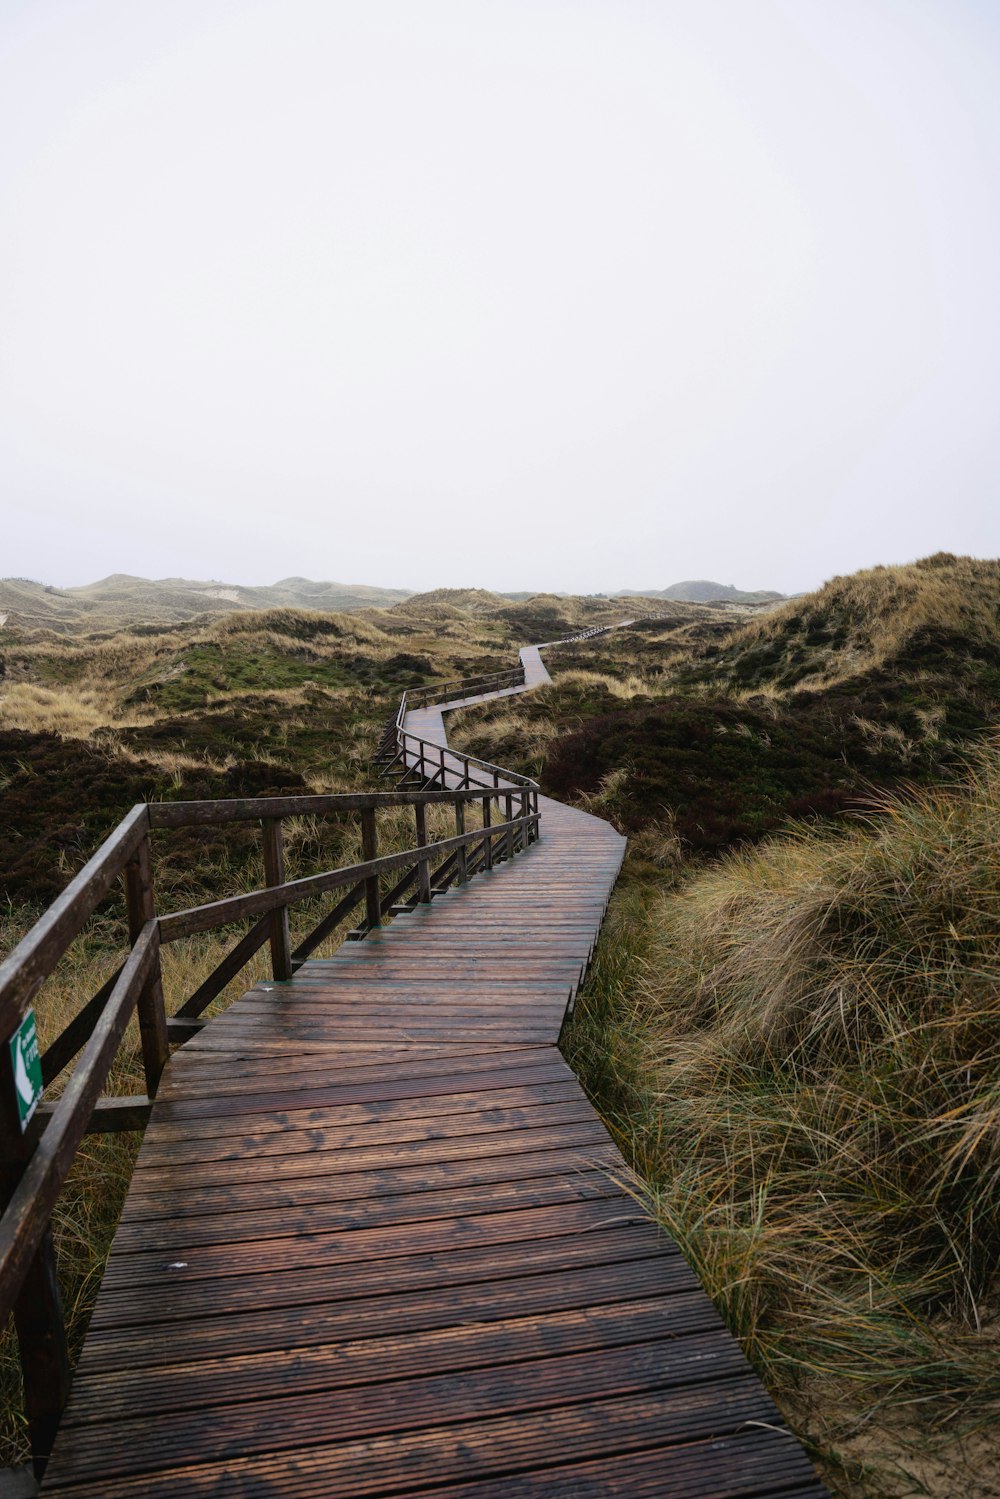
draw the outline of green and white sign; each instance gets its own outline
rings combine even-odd
[[[38,1044],[34,1011],[29,1009],[17,1030],[8,1042],[14,1079],[20,1126],[23,1133],[42,1096],[43,1088],[40,1053]]]

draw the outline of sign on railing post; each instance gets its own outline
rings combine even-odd
[[[42,1097],[43,1085],[41,1062],[34,1010],[29,1008],[12,1037],[8,1041],[9,1057],[14,1083],[14,1094],[20,1130],[23,1135]]]

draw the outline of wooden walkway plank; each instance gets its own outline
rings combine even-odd
[[[671,1494],[679,1499],[824,1499],[813,1472],[676,1247],[631,1198],[624,1163],[558,1050],[559,1031],[585,974],[624,852],[624,840],[598,818],[541,798],[541,839],[523,852],[281,982],[260,982],[198,1034],[169,1062],[144,1140],[44,1488],[76,1499],[423,1495],[428,1499]],[[457,780],[464,763],[447,746],[441,707],[410,712],[405,727],[440,747],[448,780]],[[526,689],[548,680],[538,647],[522,650]]]

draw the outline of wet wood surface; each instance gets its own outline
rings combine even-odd
[[[261,982],[177,1051],[164,1072],[43,1490],[81,1497],[426,1495],[454,1499],[512,1496],[747,1496],[822,1499],[824,1490],[678,1250],[630,1194],[623,1160],[558,1050],[559,1032],[587,968],[625,845],[600,819],[543,801],[542,839],[522,854],[279,982]],[[420,730],[443,735],[440,713],[422,708]]]

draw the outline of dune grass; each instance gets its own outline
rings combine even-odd
[[[732,855],[654,893],[644,870],[616,896],[592,981],[579,1003],[571,1050],[637,1173],[638,1189],[677,1240],[757,1367],[819,1449],[841,1493],[953,1493],[956,1489],[905,1487],[929,1454],[978,1429],[981,1461],[1000,1482],[1000,1443],[987,1452],[983,1433],[1000,1414],[1000,1320],[996,1279],[1000,1253],[1000,746],[982,748],[963,783],[887,798],[843,831],[804,829]],[[904,1428],[920,1459],[899,1447]]]

